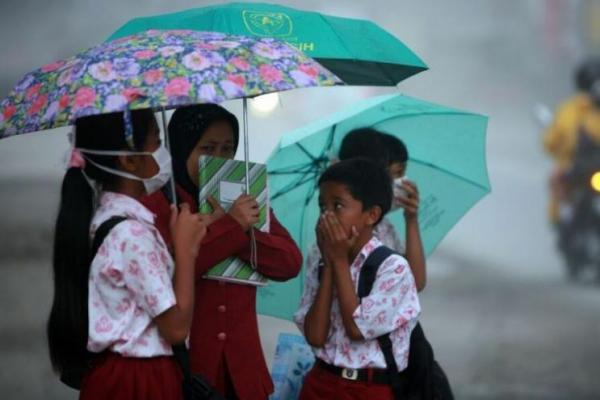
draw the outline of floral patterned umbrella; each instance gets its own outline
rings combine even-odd
[[[142,108],[165,109],[196,103],[218,103],[231,99],[251,97],[266,93],[313,86],[330,86],[342,83],[339,79],[322,66],[289,45],[275,39],[227,35],[222,33],[175,30],[162,31],[151,30],[98,45],[67,59],[51,63],[24,76],[10,93],[0,104],[0,139],[14,135],[71,125],[77,117]]]

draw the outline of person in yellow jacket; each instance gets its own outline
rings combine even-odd
[[[577,93],[565,101],[558,107],[553,121],[545,133],[543,140],[544,147],[557,163],[550,179],[551,196],[549,208],[550,220],[554,223],[558,222],[559,204],[566,194],[560,178],[571,167],[578,138],[583,123],[590,111],[598,112],[590,93],[592,85],[600,76],[600,59],[590,59],[582,64],[578,69],[576,75]],[[596,125],[592,122],[587,122],[586,125]]]

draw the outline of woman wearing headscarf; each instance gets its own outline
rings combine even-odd
[[[264,358],[259,338],[256,310],[256,286],[235,284],[201,278],[209,269],[230,256],[234,256],[249,262],[251,255],[250,231],[254,230],[257,246],[257,270],[272,280],[283,281],[293,278],[299,273],[302,263],[302,256],[293,239],[271,211],[269,234],[252,228],[258,220],[258,204],[252,196],[242,194],[226,213],[214,199],[208,199],[215,211],[210,217],[206,236],[202,242],[203,256],[198,258],[196,264],[196,293],[194,315],[190,336],[190,358],[192,372],[201,374],[221,393],[228,398],[265,400],[274,389]],[[236,117],[220,106],[213,104],[203,104],[176,109],[169,123],[169,137],[173,162],[173,170],[178,201],[188,203],[194,209],[198,209],[198,159],[201,154],[232,159],[236,152],[239,140],[239,127]],[[156,225],[168,244],[172,242],[168,228],[170,208],[167,192],[161,191],[145,199],[143,203],[157,215]]]

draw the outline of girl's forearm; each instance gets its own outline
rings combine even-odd
[[[194,259],[188,255],[175,252],[175,263],[176,267],[173,279],[173,288],[177,304],[155,318],[160,334],[165,340],[171,344],[177,344],[185,341],[189,333],[192,321],[194,300]]]

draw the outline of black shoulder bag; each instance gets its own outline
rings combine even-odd
[[[419,322],[411,333],[410,342],[408,366],[404,371],[399,372],[393,353],[392,343],[388,333],[377,338],[385,359],[390,381],[395,399],[444,400],[453,400],[452,392],[446,375],[434,358],[433,349],[427,340]],[[397,253],[385,246],[380,246],[367,257],[360,271],[357,294],[360,299],[369,295],[376,278],[377,272],[381,264],[390,256]],[[403,383],[407,381],[407,386]]]

